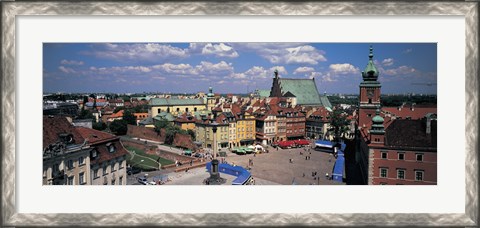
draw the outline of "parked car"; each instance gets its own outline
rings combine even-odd
[[[156,182],[152,181],[151,181],[146,184],[148,185],[157,185]]]
[[[140,168],[136,167],[127,167],[127,175],[130,175],[140,173],[142,170]]]
[[[138,177],[137,179],[139,183],[144,184],[142,185],[147,185],[148,183],[148,182],[147,178],[143,177]]]

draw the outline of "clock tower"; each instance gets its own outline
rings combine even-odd
[[[380,93],[381,85],[378,81],[379,72],[375,66],[373,62],[373,49],[370,45],[369,61],[365,69],[362,73],[363,80],[360,84],[359,112],[359,116],[358,118],[359,128],[364,128],[368,126],[372,123],[372,119],[376,114],[376,109],[380,107]]]

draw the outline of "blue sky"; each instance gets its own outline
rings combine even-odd
[[[315,78],[319,92],[356,94],[360,91],[358,86],[362,79],[361,73],[368,63],[369,45],[373,46],[375,63],[380,72],[379,80],[382,84],[382,93],[410,93],[437,94],[437,45],[433,43],[255,43],[44,43],[43,48],[43,89],[45,93],[56,92],[74,92],[99,93],[104,92],[125,93],[148,92],[171,93],[195,93],[208,90],[211,85],[216,93],[243,93],[257,89],[270,89],[274,70],[278,70],[281,78]]]

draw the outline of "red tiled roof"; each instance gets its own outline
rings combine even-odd
[[[80,144],[84,142],[83,138],[72,124],[65,117],[59,116],[43,116],[43,147],[47,147],[47,146],[56,142],[59,140],[59,134],[72,134],[73,138],[75,144]]]
[[[111,114],[109,117],[110,118],[116,118],[123,117],[124,113],[124,110],[121,110],[116,113]]]
[[[413,110],[408,106],[404,106],[403,108],[393,107],[384,107],[381,109],[385,112],[389,112],[397,117],[402,117],[403,120],[407,117],[411,117],[411,119],[422,119],[426,114],[431,113],[437,113],[437,108],[435,107],[419,107],[413,106]]]
[[[88,143],[91,144],[95,144],[107,141],[110,141],[115,139],[118,138],[118,137],[112,134],[106,132],[100,131],[93,129],[82,127],[77,127],[77,130],[84,139],[88,140]]]

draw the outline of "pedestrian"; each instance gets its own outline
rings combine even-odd
[[[305,173],[303,173],[303,177],[305,177]]]
[[[305,160],[308,160],[308,156],[307,157],[306,155]]]
[[[329,173],[327,171],[326,176],[325,174],[327,181],[329,178]]]

